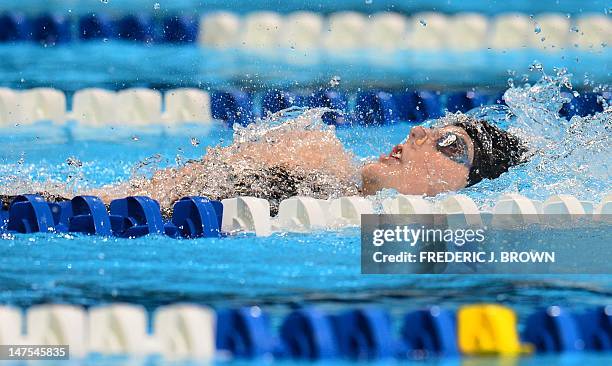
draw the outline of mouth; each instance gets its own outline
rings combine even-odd
[[[399,160],[401,159],[402,155],[403,148],[402,145],[396,145],[392,150],[390,154],[389,155],[390,158],[393,158]]]

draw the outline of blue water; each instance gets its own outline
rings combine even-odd
[[[100,87],[114,90],[137,86],[144,86],[163,90],[182,86],[217,89],[223,89],[229,86],[255,91],[274,87],[294,89],[320,88],[327,85],[334,75],[340,79],[339,88],[353,90],[375,88],[397,90],[423,88],[444,91],[474,89],[495,92],[506,89],[510,70],[515,83],[536,82],[540,75],[529,72],[528,67],[536,60],[545,65],[567,68],[575,77],[576,88],[588,88],[584,81],[594,80],[603,84],[612,82],[610,67],[612,63],[612,52],[609,47],[584,51],[570,49],[555,53],[540,52],[535,50],[520,50],[504,52],[489,50],[465,53],[404,51],[392,53],[357,51],[336,53],[309,51],[305,54],[294,50],[280,50],[269,53],[257,53],[235,50],[223,51],[190,45],[146,45],[110,40],[106,42],[79,43],[47,48],[32,44],[0,44],[0,87],[23,89],[41,86],[50,86],[70,93],[86,87]]]

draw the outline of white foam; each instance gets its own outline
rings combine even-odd
[[[158,308],[154,316],[154,336],[156,340],[159,352],[167,359],[174,359],[209,360],[214,357],[215,349],[215,339],[216,315],[211,309],[202,306],[186,304],[175,304]]]
[[[214,12],[201,17],[199,33],[199,43],[210,47],[219,48],[230,48],[238,46],[240,42],[241,23],[240,19],[235,14],[228,12]]]
[[[95,88],[89,88],[77,91],[73,97],[71,118],[72,118],[84,124],[97,127],[111,125],[117,123],[116,111],[117,97],[115,92],[107,90]]]
[[[143,88],[132,88],[119,91],[117,94],[117,118],[119,122],[129,125],[148,125],[161,122],[162,118],[161,114],[162,98],[161,93],[155,90]]]
[[[19,108],[20,112],[20,118],[19,122],[23,124],[30,124],[39,121],[51,121],[55,123],[64,123],[66,116],[66,98],[63,92],[52,88],[35,88],[21,92],[19,96],[20,100]]]
[[[86,342],[87,322],[87,316],[85,310],[77,306],[51,304],[47,305],[33,306],[27,310],[27,339],[30,344],[41,345],[69,345],[70,357],[82,357],[88,354],[88,347]]]
[[[183,122],[212,122],[212,117],[210,95],[206,92],[198,89],[190,88],[181,88],[167,91],[164,96],[165,100],[165,113],[164,118],[166,122],[174,123]]]

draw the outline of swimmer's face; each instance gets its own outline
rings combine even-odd
[[[430,129],[417,126],[412,128],[405,143],[395,146],[389,154],[381,156],[377,162],[366,165],[361,171],[364,193],[373,194],[384,188],[392,188],[403,194],[426,195],[434,195],[446,191],[453,191],[463,188],[467,185],[469,170],[474,154],[474,145],[465,131],[459,127],[451,126]]]

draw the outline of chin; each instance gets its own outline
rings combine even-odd
[[[370,195],[374,194],[378,191],[383,188],[381,185],[381,178],[384,174],[383,169],[384,168],[381,163],[371,163],[364,166],[361,170],[361,176],[362,180],[363,192],[366,195]]]

